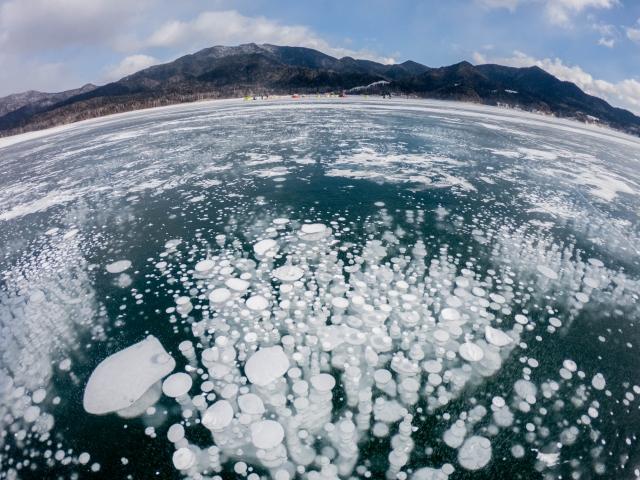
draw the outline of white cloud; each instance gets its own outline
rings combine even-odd
[[[62,62],[41,62],[33,60],[23,60],[15,57],[0,53],[0,88],[0,96],[28,90],[36,90],[52,92],[56,92],[78,87],[82,84],[81,80]]]
[[[498,9],[503,8],[513,12],[518,6],[521,0],[476,0],[476,4],[477,3],[484,7],[492,9]]]
[[[572,16],[578,14],[587,9],[609,9],[618,4],[618,0],[546,0],[546,5],[545,10],[547,17],[551,23],[564,26],[569,25]]]
[[[613,48],[615,45],[615,41],[613,38],[609,38],[601,37],[598,41],[598,45],[604,46],[608,48]]]
[[[517,67],[538,66],[561,80],[573,82],[587,93],[603,98],[613,105],[630,110],[640,115],[640,81],[633,79],[625,79],[619,82],[611,82],[595,78],[578,66],[571,66],[564,64],[560,58],[550,58],[538,59],[516,50],[511,57],[489,58],[477,51],[472,55],[475,63],[494,63]]]
[[[476,2],[486,8],[502,8],[507,9],[513,12],[520,6],[525,5],[542,5],[546,17],[551,24],[562,26],[570,26],[572,17],[589,9],[609,9],[619,4],[619,0],[476,0]]]
[[[119,64],[113,66],[107,67],[105,79],[110,81],[117,80],[138,71],[161,62],[159,60],[152,56],[141,54],[136,54],[125,57]]]
[[[52,50],[71,45],[80,46],[87,44],[93,45],[107,41],[114,37],[133,16],[149,3],[147,0],[136,2],[125,0],[8,0],[0,5],[0,48],[5,52],[23,52]]]
[[[629,27],[627,28],[626,29],[626,34],[628,39],[634,42],[639,43],[640,43],[640,28],[635,28]],[[638,22],[640,25],[640,20]]]
[[[603,23],[598,21],[594,15],[590,14],[587,19],[591,22],[590,29],[600,34],[597,44],[609,48],[613,48],[620,36],[618,28],[614,25]]]
[[[141,0],[135,2],[124,0],[0,0],[0,95],[33,89],[47,91],[59,91],[78,87],[89,78],[95,81],[95,73],[84,72],[81,76],[75,70],[89,70],[79,64],[72,68],[71,61],[81,51],[90,51],[92,56],[96,56],[96,49],[103,47],[109,48],[121,32],[131,27],[132,23],[154,0]],[[57,58],[68,57],[63,61],[42,60],[49,57],[53,52]],[[73,51],[71,55],[59,55],[63,52]]]
[[[354,50],[333,46],[308,27],[301,25],[288,25],[261,16],[255,17],[246,16],[234,10],[208,11],[200,13],[197,17],[189,21],[172,20],[166,23],[156,30],[145,40],[139,45],[143,47],[168,47],[191,51],[215,45],[232,45],[249,42],[308,47],[316,49],[337,57],[348,56],[373,60],[385,63],[393,63],[395,59],[381,56],[367,50]]]

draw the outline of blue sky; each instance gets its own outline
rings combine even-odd
[[[159,0],[0,0],[0,95],[31,89],[54,91],[77,87],[87,82],[104,83],[152,64],[171,60],[183,54],[216,44],[232,45],[251,41],[314,47],[336,56],[348,55],[388,62],[410,59],[432,66],[448,65],[463,60],[479,63],[491,62],[520,66],[536,64],[563,79],[573,81],[588,92],[605,98],[613,104],[640,113],[640,0],[363,0],[306,2],[287,0],[209,0],[163,1]]]

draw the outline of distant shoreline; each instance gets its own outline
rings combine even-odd
[[[548,126],[552,124],[564,130],[602,138],[614,139],[640,148],[640,138],[605,125],[589,124],[578,120],[501,106],[494,106],[471,102],[417,98],[401,98],[383,99],[378,96],[350,96],[342,98],[311,95],[305,95],[295,99],[290,96],[274,95],[265,100],[244,100],[246,98],[210,99],[137,109],[100,116],[59,125],[53,127],[0,137],[0,150],[27,141],[62,133],[87,126],[112,123],[124,118],[149,115],[176,110],[198,109],[208,106],[233,106],[251,108],[257,108],[269,106],[283,108],[293,107],[297,105],[309,107],[315,106],[322,107],[356,105],[367,105],[397,109],[447,113],[448,109],[462,115],[481,117],[485,114],[495,119],[501,119],[512,122],[522,121],[538,126]]]

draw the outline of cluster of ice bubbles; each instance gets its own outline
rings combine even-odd
[[[45,233],[44,243],[36,255],[26,255],[9,269],[3,272],[0,284],[0,436],[0,478],[20,478],[18,472],[37,468],[37,459],[44,459],[46,466],[79,464],[86,465],[91,457],[87,454],[73,455],[56,437],[56,421],[53,411],[66,400],[52,385],[52,379],[58,375],[68,375],[75,384],[81,382],[72,370],[72,361],[68,356],[60,356],[60,352],[71,352],[80,345],[80,331],[95,341],[105,341],[106,311],[99,307],[89,274],[90,268],[83,256],[82,247],[86,240],[76,227],[64,230],[54,227]],[[13,449],[26,451],[25,459],[13,454]],[[94,471],[100,470],[98,463],[87,466]]]
[[[84,392],[84,408],[91,414],[115,413],[126,418],[152,413],[162,395],[176,400],[182,418],[168,427],[166,437],[174,445],[173,464],[185,477],[196,480],[219,479],[225,465],[232,465],[236,475],[256,480],[266,473],[273,479],[330,479],[373,476],[359,446],[368,439],[391,437],[386,470],[388,479],[445,480],[457,470],[474,471],[486,468],[493,459],[492,441],[505,429],[521,436],[523,443],[514,443],[510,451],[515,459],[534,451],[538,471],[550,471],[564,460],[574,462],[577,479],[581,468],[577,459],[562,459],[562,447],[572,445],[581,434],[590,435],[594,444],[600,436],[593,422],[599,415],[598,393],[610,394],[603,374],[582,372],[574,360],[565,359],[558,377],[536,384],[531,378],[540,361],[522,354],[522,375],[508,390],[509,396],[495,395],[483,406],[484,399],[471,397],[469,409],[453,417],[445,407],[498,373],[514,349],[527,350],[524,338],[540,327],[525,307],[535,289],[514,280],[517,267],[485,272],[471,262],[460,265],[460,257],[449,254],[446,244],[431,253],[422,239],[404,248],[394,232],[370,236],[359,249],[339,239],[340,223],[291,222],[288,218],[275,218],[249,247],[218,234],[215,248],[200,252],[193,246],[189,253],[198,260],[188,266],[178,251],[186,244],[178,239],[168,241],[154,268],[172,286],[175,305],[165,311],[173,323],[186,323],[194,336],[178,345],[183,358],[177,361],[153,335],[105,359],[92,373]],[[563,276],[567,266],[557,258],[557,251],[528,241],[522,232],[512,232],[511,242],[517,244],[547,294],[559,280],[570,286],[572,302],[569,316],[576,314],[593,294],[610,287],[612,279],[621,277],[596,260],[584,262],[574,257],[570,282]],[[432,447],[417,444],[414,437],[423,420],[435,414],[448,424],[441,441],[456,452],[456,462],[418,467],[411,461],[415,448],[431,453]],[[571,378],[579,379],[577,388],[568,393],[572,406],[585,413],[571,422],[561,421],[562,430],[555,439],[544,419],[562,413],[566,401],[558,395]],[[191,439],[190,431],[205,427],[211,436],[208,447]],[[548,305],[546,332],[551,335],[563,325]],[[603,473],[602,448],[591,451],[595,471]],[[107,265],[107,271],[120,274],[131,265],[125,260]],[[634,401],[640,387],[630,385],[625,401]],[[622,287],[616,299],[636,294]],[[183,371],[174,372],[178,363],[184,364]]]

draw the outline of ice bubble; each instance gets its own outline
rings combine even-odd
[[[508,345],[512,343],[513,339],[503,331],[494,328],[490,326],[485,326],[485,337],[488,342],[493,345],[499,347],[503,347]]]
[[[183,242],[182,241],[181,239],[171,239],[166,242],[164,246],[167,249],[173,249]]]
[[[336,383],[335,379],[332,375],[323,373],[314,376],[310,378],[310,383],[314,389],[320,392],[327,392],[333,389]]]
[[[575,361],[568,359],[567,359],[563,361],[563,367],[567,370],[571,372],[576,372],[577,370],[577,365]]]
[[[387,423],[393,423],[398,421],[406,414],[406,410],[400,403],[395,400],[385,400],[381,397],[377,398],[374,407],[374,418],[379,421]]]
[[[462,444],[467,433],[466,428],[463,421],[459,421],[454,423],[450,428],[446,430],[443,436],[443,440],[448,447],[452,448],[459,448]]]
[[[597,373],[592,379],[591,383],[593,387],[597,390],[602,390],[604,389],[606,385],[606,381],[604,377],[601,373]]]
[[[40,407],[33,405],[28,407],[25,411],[23,415],[23,419],[28,423],[32,423],[39,417],[40,413]]]
[[[303,224],[301,228],[301,232],[306,234],[310,234],[321,233],[325,231],[327,227],[323,224],[319,223],[314,223],[316,224]]]
[[[245,374],[250,382],[259,386],[264,386],[283,376],[289,368],[289,360],[281,346],[275,346],[260,349],[249,358],[245,364]]]
[[[482,349],[477,345],[471,342],[466,342],[459,346],[459,353],[461,357],[465,360],[469,362],[478,362],[484,358],[484,353]]]
[[[537,392],[537,387],[531,382],[527,380],[519,379],[521,380],[516,381],[514,385],[514,389],[518,396],[524,399],[535,399]]]
[[[331,302],[333,307],[344,310],[348,307],[349,303],[349,302],[346,298],[342,297],[334,297]]]
[[[266,239],[258,242],[253,246],[254,251],[257,256],[264,256],[268,252],[275,249],[277,246],[277,242],[272,239]]]
[[[577,292],[575,295],[576,299],[580,302],[583,303],[587,303],[589,300],[589,296],[583,292]]]
[[[226,288],[218,288],[211,291],[208,298],[211,303],[223,303],[227,301],[231,296],[231,291]]]
[[[433,335],[435,340],[440,343],[444,343],[448,341],[450,337],[449,333],[446,330],[438,329],[434,331]]]
[[[187,470],[192,467],[195,463],[196,459],[194,452],[190,449],[186,447],[183,447],[176,450],[173,455],[172,460],[174,465],[176,469],[181,470]]]
[[[230,278],[226,280],[225,285],[230,289],[237,292],[244,292],[249,288],[250,284],[248,281],[239,278]]]
[[[201,273],[205,273],[213,269],[215,265],[214,261],[209,259],[204,260],[200,261],[194,267],[196,272]]]
[[[321,239],[331,234],[331,229],[325,225],[320,223],[316,223],[314,224],[303,224],[301,228],[299,233],[299,237],[303,240],[310,241],[316,241]]]
[[[271,420],[264,420],[252,424],[250,428],[251,432],[251,440],[254,446],[259,449],[268,450],[278,446],[284,440],[284,429],[278,422]]]
[[[587,260],[589,264],[597,268],[601,268],[604,267],[604,263],[600,260],[595,258],[590,258]]]
[[[460,315],[459,311],[454,308],[447,307],[442,310],[440,314],[442,320],[445,321],[456,321],[460,319]]]
[[[42,402],[46,397],[47,393],[45,389],[41,388],[40,388],[33,393],[32,398],[33,403],[37,404]]]
[[[240,395],[237,400],[240,410],[244,413],[252,415],[262,415],[265,411],[264,403],[260,397],[256,394],[248,393],[249,394]]]
[[[528,318],[525,316],[521,314],[516,314],[515,317],[514,316],[516,322],[522,325],[526,325],[528,322]]]
[[[550,279],[554,280],[558,278],[558,274],[555,271],[548,267],[544,265],[538,265],[537,268],[538,272],[542,274],[544,276]]]
[[[441,372],[442,368],[442,363],[435,360],[428,360],[423,363],[423,368],[427,373],[434,374]]]
[[[289,265],[285,265],[280,267],[273,270],[273,276],[277,279],[283,282],[293,282],[299,280],[303,276],[304,272],[300,267]]]
[[[524,447],[521,445],[517,444],[511,447],[511,453],[514,458],[520,458],[524,457],[525,453],[526,453]]]
[[[143,395],[130,406],[126,408],[116,411],[117,415],[124,418],[133,418],[144,414],[148,408],[154,405],[160,398],[162,394],[162,386],[160,380],[151,386]]]
[[[132,264],[132,262],[128,260],[120,260],[109,264],[106,267],[107,272],[115,274],[123,272],[130,268]]]
[[[175,361],[164,349],[156,337],[150,336],[144,340],[122,350],[108,357],[101,362],[92,373],[85,388],[83,402],[84,409],[89,413],[96,414],[104,414],[117,411],[129,407],[144,395],[149,388],[172,371],[175,367]]]
[[[483,468],[488,464],[491,459],[492,453],[491,443],[487,438],[479,436],[472,436],[465,441],[458,451],[458,461],[462,467],[468,470],[478,470]]]
[[[256,311],[262,311],[268,308],[269,304],[268,300],[264,297],[260,295],[255,295],[248,298],[245,303],[247,307],[251,310]]]
[[[187,374],[182,372],[178,372],[167,377],[162,384],[162,390],[165,395],[174,398],[184,395],[190,390],[193,383],[191,377]]]
[[[185,435],[185,431],[184,427],[180,424],[174,424],[169,427],[167,434],[167,437],[170,442],[175,443],[183,439]]]
[[[225,428],[230,424],[233,419],[234,413],[232,405],[226,400],[219,400],[209,407],[202,416],[202,424],[210,430],[215,431],[223,430]]]
[[[439,469],[428,467],[420,468],[413,473],[410,480],[447,480],[449,475]]]
[[[542,462],[547,466],[552,466],[556,465],[559,461],[560,457],[560,452],[550,453],[545,453],[538,451],[537,454],[536,459]]]

